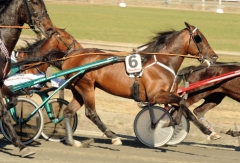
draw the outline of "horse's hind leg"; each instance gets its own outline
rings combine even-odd
[[[102,122],[100,118],[97,114],[95,107],[95,101],[94,90],[90,91],[88,90],[84,92],[83,95],[85,107],[85,111],[86,117],[90,119],[107,137],[112,139],[112,144],[117,145],[122,145],[122,143],[120,139],[114,132],[107,128],[105,124]]]
[[[73,139],[72,127],[70,121],[71,123],[71,119],[77,110],[80,109],[80,108],[83,103],[82,99],[81,101],[82,101],[80,105],[79,102],[74,99],[76,98],[73,98],[67,107],[68,108],[65,108],[63,113],[64,115],[64,121],[66,134],[66,138],[65,140],[66,144],[77,147],[82,147],[82,143],[78,141]]]
[[[3,103],[2,99],[1,97],[0,106],[1,104],[0,109],[0,117],[5,129],[6,129],[7,132],[11,139],[14,146],[19,148],[20,150],[19,155],[20,153],[21,157],[23,157],[31,155],[35,153],[36,152],[31,149],[27,147],[21,142],[14,129],[11,123],[10,116],[7,110],[4,106]]]

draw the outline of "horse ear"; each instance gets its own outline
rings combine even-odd
[[[189,29],[191,28],[191,25],[189,23],[185,22],[186,27]]]

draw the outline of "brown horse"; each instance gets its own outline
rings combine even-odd
[[[21,27],[25,23],[29,25],[36,33],[39,33],[38,28],[46,37],[50,37],[54,32],[53,25],[49,17],[45,6],[43,0],[6,0],[0,2],[0,22],[1,26],[8,26],[5,28],[0,27],[0,39],[1,43],[0,58],[0,77],[1,81],[0,84],[1,88],[0,97],[1,100],[0,105],[0,117],[14,145],[20,149],[20,156],[24,157],[29,155],[35,153],[35,152],[26,147],[20,140],[17,136],[10,122],[10,118],[8,114],[7,108],[9,108],[15,105],[17,101],[16,97],[3,83],[3,81],[10,69],[10,55],[18,40],[21,33]],[[3,95],[10,99],[12,103],[8,103],[5,107],[3,104],[2,97]]]
[[[157,103],[162,104],[174,104],[179,106],[179,115],[175,122],[171,122],[166,125],[171,125],[178,124],[181,119],[181,114],[183,110],[187,114],[191,114],[191,118],[195,118],[191,113],[185,106],[184,100],[176,94],[177,88],[175,81],[176,73],[184,59],[184,57],[188,54],[198,57],[200,61],[207,59],[213,62],[217,59],[217,56],[202,33],[195,27],[185,22],[186,28],[179,31],[160,32],[153,40],[146,44],[146,48],[138,53],[143,54],[142,55],[143,61],[143,72],[141,77],[137,79],[139,87],[137,98],[139,101],[148,102],[153,105]],[[111,94],[125,98],[134,99],[133,94],[133,83],[137,81],[133,78],[130,78],[126,72],[124,62],[119,62],[114,64],[104,66],[87,71],[84,75],[77,77],[68,84],[73,93],[74,97],[64,112],[66,129],[66,143],[72,145],[81,146],[78,141],[73,140],[71,128],[69,123],[72,116],[84,103],[85,105],[85,114],[107,137],[112,139],[112,143],[116,145],[121,145],[122,143],[115,133],[108,129],[104,123],[100,119],[96,112],[94,90],[97,87]],[[51,52],[43,57],[38,59],[34,58],[34,61],[50,61],[58,58],[67,57],[71,57],[64,61],[58,61],[50,63],[54,66],[62,70],[66,70],[112,56],[97,49],[81,49],[67,54],[62,52]],[[205,134],[210,135],[211,131],[207,129],[200,123],[198,125]],[[153,55],[158,52],[165,53],[180,54],[178,55]],[[19,65],[33,61],[30,57],[27,61],[18,62]],[[68,75],[65,78],[69,78],[75,73]],[[146,53],[151,53],[148,55],[143,55]]]
[[[187,91],[188,95],[186,102],[186,106],[190,106],[195,103],[204,98],[204,102],[199,106],[194,109],[194,113],[202,124],[215,133],[214,129],[204,116],[206,112],[218,105],[219,105],[226,96],[231,98],[239,102],[240,102],[240,91],[239,93],[240,88],[239,84],[240,80],[240,76],[237,76],[214,82],[214,83],[205,85],[189,91]],[[189,84],[204,80],[210,78],[227,73],[234,71],[239,71],[240,69],[239,63],[221,63],[213,65],[207,68],[202,66],[195,67],[197,66],[191,66],[183,69],[179,72],[178,81],[182,81],[180,80],[183,79],[189,82]],[[221,132],[223,132],[229,135],[236,136],[240,136],[240,131],[233,131],[230,129]],[[221,136],[216,133],[216,138],[221,138]]]
[[[27,43],[29,45],[28,46],[17,50],[15,53],[17,61],[20,61],[29,57],[30,56],[41,56],[52,51],[61,50],[59,51],[69,52],[73,50],[77,50],[83,48],[79,42],[77,42],[75,38],[63,29],[56,27],[55,26],[56,31],[52,36],[51,38],[47,39],[38,40],[35,42],[31,44]],[[37,67],[27,69],[21,72],[21,73],[26,74],[34,74],[45,73],[50,64],[46,63]]]

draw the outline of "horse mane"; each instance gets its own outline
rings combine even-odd
[[[153,53],[160,51],[165,45],[169,40],[177,34],[179,33],[179,31],[171,30],[169,31],[163,31],[156,33],[156,36],[152,37],[150,41],[144,45],[147,45],[147,48],[142,51],[154,52]]]
[[[32,56],[17,62],[11,64],[12,67],[22,67],[22,65],[32,64],[35,63],[39,62],[40,64],[45,64],[47,62],[55,67],[59,69],[61,69],[62,62],[60,61],[54,61],[54,60],[62,58],[68,54],[68,53],[61,51],[50,51],[50,52],[43,56]],[[40,65],[38,65],[31,67],[31,68],[39,66]],[[21,68],[22,72],[24,70],[24,66],[22,70]],[[40,63],[41,61],[42,63]],[[51,62],[52,61],[54,62]]]
[[[171,30],[167,31],[163,31],[156,33],[156,36],[152,37],[149,42],[137,48],[140,48],[146,46],[147,46],[147,48],[141,51],[144,52],[150,52],[154,53],[158,52],[165,47],[166,43],[167,43],[175,36],[179,33],[179,31]],[[153,56],[151,55],[145,55],[144,58],[144,62],[145,62]]]
[[[32,52],[30,53],[39,51],[42,46],[46,41],[48,39],[44,39],[38,40],[40,39],[35,39],[35,41],[31,43],[27,42],[29,41],[24,40],[27,44],[29,46],[23,47],[22,47],[16,51],[22,52],[20,51],[25,52]]]
[[[3,12],[11,2],[13,0],[0,0],[0,14],[4,13]]]

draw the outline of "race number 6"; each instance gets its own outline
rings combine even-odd
[[[126,70],[129,74],[134,73],[141,72],[142,68],[141,57],[139,54],[132,54],[128,55],[125,59]]]

